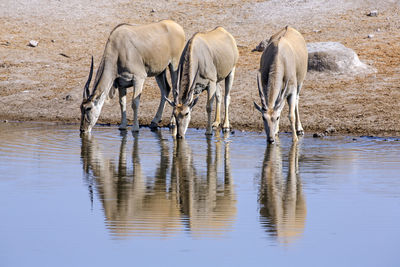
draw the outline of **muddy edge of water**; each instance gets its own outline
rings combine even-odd
[[[121,23],[144,24],[168,18],[173,19],[184,27],[187,40],[196,32],[211,29],[218,25],[225,27],[237,39],[240,55],[231,96],[230,116],[232,129],[262,131],[262,121],[260,115],[254,108],[252,102],[259,101],[256,82],[256,75],[261,53],[250,52],[261,41],[288,24],[296,28],[304,35],[307,42],[337,41],[354,50],[362,61],[376,69],[376,73],[358,76],[323,73],[308,73],[301,93],[300,106],[301,120],[306,133],[324,132],[330,125],[336,129],[336,134],[393,136],[400,135],[400,84],[399,65],[400,38],[399,34],[400,16],[398,1],[365,1],[328,0],[324,1],[239,1],[235,0],[219,1],[127,1],[123,0],[111,1],[59,1],[52,3],[42,0],[32,2],[5,0],[1,4],[6,7],[0,10],[0,53],[3,57],[0,61],[0,119],[34,121],[79,122],[83,86],[87,79],[90,63],[90,55],[94,56],[96,71],[107,39],[112,28]],[[159,90],[153,77],[145,81],[139,114],[140,123],[144,125],[150,123],[159,101]],[[99,122],[117,124],[121,115],[117,96],[104,107]],[[206,122],[205,101],[206,97],[202,95],[193,113],[191,127],[205,127]],[[286,107],[282,115],[281,131],[290,131]],[[167,105],[163,118],[164,125],[168,120],[171,110]],[[27,46],[30,39],[39,40],[39,45],[34,48]],[[376,17],[367,16],[368,12],[375,9],[379,12]],[[132,108],[127,108],[128,118],[132,119]],[[132,94],[132,90],[128,90],[128,99]]]

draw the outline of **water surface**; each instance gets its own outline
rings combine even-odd
[[[0,225],[0,266],[113,266],[117,265],[156,266],[306,266],[400,266],[397,244],[400,239],[400,143],[396,138],[386,139],[362,137],[329,137],[319,140],[306,135],[297,145],[292,145],[290,135],[281,134],[279,144],[267,147],[264,134],[237,132],[228,136],[217,136],[206,138],[203,130],[190,129],[185,140],[174,140],[167,129],[153,132],[143,127],[139,134],[121,133],[114,127],[96,127],[90,136],[80,138],[76,125],[29,124],[5,123],[0,125]]]

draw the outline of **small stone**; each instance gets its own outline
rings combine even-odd
[[[378,15],[378,11],[376,10],[372,10],[366,15],[372,17],[377,17]]]
[[[380,32],[382,30],[379,28],[378,27],[377,32]]]
[[[156,11],[157,10],[153,9],[152,8],[151,13],[155,13]]]
[[[370,39],[372,39],[374,36],[374,34],[369,34],[368,37]]]
[[[28,46],[33,47],[37,47],[39,42],[35,40],[30,40]]]
[[[235,131],[233,130],[232,129],[231,134],[235,134]]]
[[[67,95],[65,98],[66,101],[72,101],[73,99],[74,98],[70,95]]]
[[[357,141],[357,139],[355,138],[351,139],[354,141]]]
[[[50,41],[53,43],[55,43],[55,40],[53,39]]]
[[[69,58],[71,57],[63,53],[59,53],[59,55],[67,58]]]
[[[313,136],[313,138],[321,138],[325,136],[324,133],[314,133]]]
[[[322,31],[318,29],[314,29],[313,32],[316,33],[320,33]]]
[[[8,120],[5,120],[2,122],[7,123],[8,123]]]

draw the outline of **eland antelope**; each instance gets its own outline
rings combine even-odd
[[[230,101],[230,91],[232,87],[236,65],[239,55],[235,39],[231,34],[221,27],[218,27],[213,30],[208,32],[194,34],[192,38],[188,41],[181,56],[178,73],[177,91],[174,91],[174,101],[167,100],[174,108],[174,115],[176,123],[176,128],[173,134],[179,137],[184,137],[190,121],[192,108],[196,104],[199,95],[203,90],[207,90],[208,94],[207,105],[208,121],[206,135],[212,135],[212,129],[220,126],[221,121],[220,117],[221,91],[219,83],[225,79],[225,94],[224,98],[225,110],[223,130],[228,132],[230,127],[228,113]],[[214,123],[211,123],[211,115],[214,96],[217,99],[216,112]]]
[[[183,28],[178,24],[170,20],[164,20],[156,23],[146,25],[136,26],[126,24],[122,24],[113,29],[107,41],[101,62],[96,75],[92,92],[91,94],[89,88],[93,72],[93,57],[88,80],[84,88],[83,99],[81,106],[81,123],[80,128],[81,132],[90,132],[99,117],[102,107],[106,99],[114,96],[117,87],[119,91],[119,100],[121,111],[121,120],[120,129],[125,130],[127,126],[126,115],[126,88],[133,86],[134,90],[132,102],[132,106],[134,114],[133,123],[133,131],[139,131],[138,112],[140,98],[145,78],[149,76],[155,76],[158,85],[161,91],[161,100],[156,114],[151,123],[150,127],[156,127],[161,120],[163,111],[165,104],[165,97],[169,97],[170,87],[166,78],[166,70],[169,66],[172,84],[172,88],[176,86],[177,74],[179,59],[185,44],[185,36]]]
[[[280,114],[284,106],[286,98],[289,106],[289,119],[291,124],[293,141],[296,142],[298,139],[297,135],[303,135],[304,133],[300,120],[298,105],[299,99],[299,95],[307,70],[308,55],[305,41],[301,34],[293,28],[287,26],[271,37],[268,44],[261,57],[259,73],[257,77],[257,84],[262,106],[254,102],[255,108],[261,112],[267,137],[268,143],[275,143],[275,137],[279,131],[279,124]]]

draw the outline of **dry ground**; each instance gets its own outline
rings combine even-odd
[[[303,34],[307,42],[328,41],[337,41],[355,50],[362,61],[374,67],[378,72],[370,74],[353,75],[309,72],[301,94],[300,107],[302,122],[306,132],[324,131],[329,125],[335,127],[339,133],[374,135],[400,135],[400,1],[292,0],[246,1],[235,0],[219,1],[180,0],[115,1],[96,0],[3,0],[0,4],[0,119],[21,120],[79,122],[80,118],[79,108],[84,84],[87,78],[92,54],[95,59],[95,68],[99,63],[107,38],[113,27],[123,22],[138,24],[150,23],[163,19],[172,19],[182,25],[186,32],[187,40],[194,32],[212,29],[219,25],[225,27],[236,38],[240,52],[240,58],[235,77],[231,106],[231,124],[234,129],[262,130],[261,117],[253,107],[253,100],[259,101],[256,83],[256,74],[261,53],[251,51],[258,43],[286,25],[294,26]],[[148,78],[144,87],[139,115],[141,124],[148,124],[155,114],[159,99],[159,90],[153,78]],[[119,106],[116,98],[104,106],[99,122],[108,123],[119,123]],[[191,127],[204,127],[206,122],[205,95],[202,95],[193,115]],[[38,48],[27,47],[28,42],[33,39],[39,41]],[[171,111],[169,107],[165,110],[163,124],[167,123]],[[281,131],[289,130],[287,118],[282,120]],[[379,13],[377,17],[365,16],[369,11],[376,9]],[[132,119],[132,112],[129,108],[128,116]],[[373,33],[373,38],[366,37]]]

